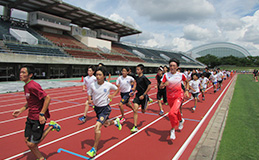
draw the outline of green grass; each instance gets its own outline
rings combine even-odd
[[[238,75],[235,88],[233,97],[230,106],[226,124],[223,134],[222,140],[220,144],[219,151],[217,155],[217,160],[242,160],[259,159],[259,98],[258,100],[259,94],[259,82],[252,81],[252,75]]]
[[[253,71],[255,69],[259,70],[259,67],[245,67],[231,66],[220,66],[218,67],[224,70],[235,70],[239,71],[248,70]]]

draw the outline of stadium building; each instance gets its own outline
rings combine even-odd
[[[36,71],[35,78],[52,78],[77,77],[88,74],[86,69],[88,65],[96,65],[101,62],[105,64],[110,73],[114,74],[124,66],[133,67],[142,62],[146,67],[145,73],[154,73],[159,65],[166,65],[169,59],[175,57],[181,61],[181,68],[204,68],[204,65],[183,53],[155,49],[133,45],[123,44],[119,41],[123,37],[142,33],[140,31],[127,24],[118,23],[80,8],[58,0],[0,0],[0,3],[3,7],[3,13],[0,17],[0,81],[11,80],[15,80],[19,79],[19,69],[23,63],[34,64]],[[12,17],[12,9],[17,9],[28,13],[28,20],[23,20]]]
[[[244,48],[238,45],[232,43],[226,42],[216,42],[218,43],[213,43],[202,45],[198,47],[192,49],[187,53],[191,54],[189,55],[196,58],[199,57],[204,56],[209,54],[218,57],[234,56],[237,57],[244,57],[251,56],[251,54]]]

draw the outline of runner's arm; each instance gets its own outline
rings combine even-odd
[[[26,103],[23,107],[17,110],[16,110],[12,113],[13,117],[17,118],[15,117],[17,117],[23,112],[28,109],[28,103]]]

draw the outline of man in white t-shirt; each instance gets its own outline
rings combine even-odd
[[[96,82],[96,77],[93,75],[95,71],[95,67],[91,65],[91,66],[88,67],[88,76],[85,77],[83,83],[83,92],[86,91],[88,91],[90,87],[90,85],[94,82]],[[85,103],[85,108],[83,116],[82,116],[77,119],[84,123],[86,120],[86,116],[89,109],[89,99],[87,99]]]
[[[130,96],[133,96],[132,90],[135,90],[135,81],[133,77],[132,76],[128,76],[129,68],[127,67],[123,67],[122,70],[122,76],[118,77],[116,81],[116,84],[117,86],[120,90],[121,94],[121,98],[122,98],[120,102],[119,101],[119,105],[122,116],[120,120],[120,123],[123,123],[125,120],[124,114],[124,110],[123,105],[125,104],[132,109],[133,109],[132,104],[128,101],[130,100]]]
[[[218,71],[217,76],[218,85],[218,89],[221,89],[222,84],[223,80],[223,74],[221,70],[220,69],[219,67],[217,70]]]
[[[196,74],[195,72],[192,76],[192,79],[189,83],[189,91],[192,95],[194,98],[194,107],[192,109],[194,112],[196,109],[198,97],[200,90],[200,86],[202,90],[202,88],[201,83],[199,79],[198,78],[197,72]]]
[[[208,85],[209,85],[209,79],[204,75],[207,73],[203,73],[199,79],[201,81],[202,91],[201,89],[202,93],[202,100],[205,100],[205,95],[204,94]]]
[[[215,94],[217,90],[216,87],[217,81],[218,83],[217,79],[218,75],[217,77],[217,71],[213,71],[213,74],[211,74],[210,79],[213,85],[214,91]]]
[[[94,108],[94,109],[96,113],[97,121],[95,125],[95,141],[93,146],[91,150],[87,152],[87,155],[91,157],[91,158],[95,156],[97,151],[97,149],[101,136],[101,127],[104,125],[106,127],[114,124],[120,130],[122,129],[122,125],[120,124],[120,120],[121,119],[117,118],[113,121],[108,119],[111,111],[111,108],[109,104],[110,100],[108,99],[112,99],[119,91],[119,90],[116,85],[112,84],[111,83],[104,80],[104,79],[106,75],[106,71],[104,67],[98,67],[96,71],[96,77],[97,81],[93,83],[92,82],[88,91],[89,100],[89,104],[93,103],[95,107]],[[111,96],[110,94],[110,90],[115,90],[115,91]]]

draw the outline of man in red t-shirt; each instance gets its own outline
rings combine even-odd
[[[25,141],[28,147],[36,157],[40,160],[44,160],[45,159],[42,155],[38,148],[38,144],[46,137],[48,133],[52,130],[60,131],[61,127],[56,122],[52,121],[49,124],[48,128],[45,131],[44,129],[47,118],[50,118],[50,116],[48,108],[50,101],[50,96],[46,94],[46,92],[42,89],[40,85],[31,79],[34,73],[34,67],[31,65],[24,65],[20,70],[20,80],[25,82],[24,88],[24,92],[26,97],[27,103],[23,107],[19,109],[14,111],[12,115],[15,117],[17,117],[23,112],[28,109],[29,109],[25,129]]]
[[[182,73],[177,72],[180,62],[176,59],[171,59],[169,62],[170,72],[165,73],[163,77],[161,82],[160,87],[162,90],[165,86],[166,88],[167,96],[167,100],[170,107],[170,112],[169,110],[168,116],[170,120],[172,128],[170,134],[170,139],[174,139],[176,138],[175,133],[175,127],[179,125],[178,129],[179,127],[180,131],[183,127],[184,119],[182,119],[180,111],[180,107],[182,103],[184,95],[184,92],[182,88],[182,82],[185,82],[185,88],[189,88],[186,76]],[[185,94],[188,94],[188,92],[186,89]]]

